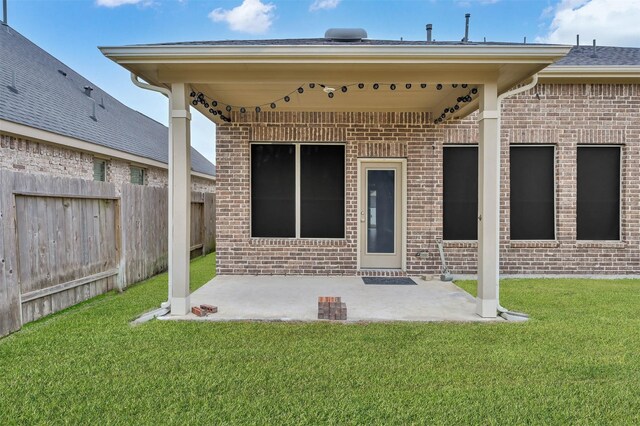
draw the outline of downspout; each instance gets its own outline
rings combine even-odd
[[[538,74],[534,74],[532,78],[531,82],[525,85],[508,91],[498,96],[497,101],[497,108],[499,112],[497,121],[498,133],[501,139],[501,114],[502,116],[501,105],[503,100],[531,89],[537,85],[538,79]],[[528,318],[528,315],[524,313],[516,312],[511,311],[500,305],[500,284],[498,279],[496,286],[497,310],[500,316],[514,316],[524,318]]]
[[[169,162],[171,162],[173,148],[172,139],[172,123],[171,114],[172,110],[171,91],[164,87],[155,86],[147,83],[141,82],[136,74],[131,73],[131,80],[133,84],[142,89],[161,93],[168,98],[168,147],[169,151],[168,156]],[[161,308],[170,309],[171,304],[170,303],[172,291],[172,284],[170,275],[169,274],[168,285],[168,296],[167,301],[161,304]],[[169,188],[173,188],[172,175],[169,170],[168,176],[169,180]],[[171,191],[168,191],[168,205],[172,206],[172,196]],[[168,229],[172,230],[172,222],[171,215],[168,215]],[[169,247],[172,247],[172,233],[169,231],[168,240]],[[171,250],[168,250],[168,264],[171,265]]]

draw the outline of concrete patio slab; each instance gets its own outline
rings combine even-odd
[[[191,295],[191,305],[210,304],[218,307],[218,313],[199,318],[191,313],[183,316],[170,315],[160,318],[172,320],[226,321],[243,320],[298,321],[317,321],[318,296],[338,296],[347,304],[349,322],[366,321],[459,321],[463,322],[496,321],[482,318],[475,313],[477,303],[471,295],[451,283],[413,278],[417,285],[365,285],[361,277],[348,276],[218,276]]]

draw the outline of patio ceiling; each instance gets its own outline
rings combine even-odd
[[[257,105],[269,110],[269,103],[276,102],[278,111],[425,111],[439,115],[445,108],[454,105],[458,97],[467,95],[474,85],[497,81],[499,94],[506,91],[564,56],[570,48],[566,46],[538,45],[477,45],[361,46],[275,46],[183,44],[112,47],[99,48],[106,56],[151,84],[170,88],[172,83],[187,82],[196,92],[201,92],[210,100],[251,110]],[[455,117],[465,116],[477,108],[477,98],[473,101],[462,104]],[[331,100],[319,84],[337,89]],[[215,119],[201,104],[197,109],[210,119]],[[349,86],[346,94],[340,91],[341,86]],[[291,96],[289,103],[282,100],[285,95]],[[380,87],[377,91],[371,86],[379,82]],[[389,87],[392,83],[397,86],[394,91]],[[304,89],[303,93],[296,92],[299,87]],[[358,86],[359,82],[365,85],[361,90]],[[312,90],[308,83],[316,83]]]

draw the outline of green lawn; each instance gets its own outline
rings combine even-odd
[[[298,423],[371,424],[395,423],[506,424],[541,423],[566,424],[640,424],[640,281],[607,281],[571,280],[505,280],[502,285],[503,302],[508,307],[530,313],[534,319],[526,323],[478,324],[338,324],[150,322],[133,328],[128,321],[166,299],[166,275],[160,275],[123,293],[103,296],[25,327],[22,331],[0,341],[0,423],[139,424],[210,424],[233,423],[266,424]],[[192,262],[193,289],[213,276],[215,257],[209,256]],[[471,291],[475,283],[463,281],[462,286]]]

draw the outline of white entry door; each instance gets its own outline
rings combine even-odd
[[[372,161],[361,161],[360,178],[360,213],[359,217],[360,231],[360,268],[374,268],[397,269],[402,268],[403,251],[403,202],[402,198],[403,190],[403,163],[399,161]]]

